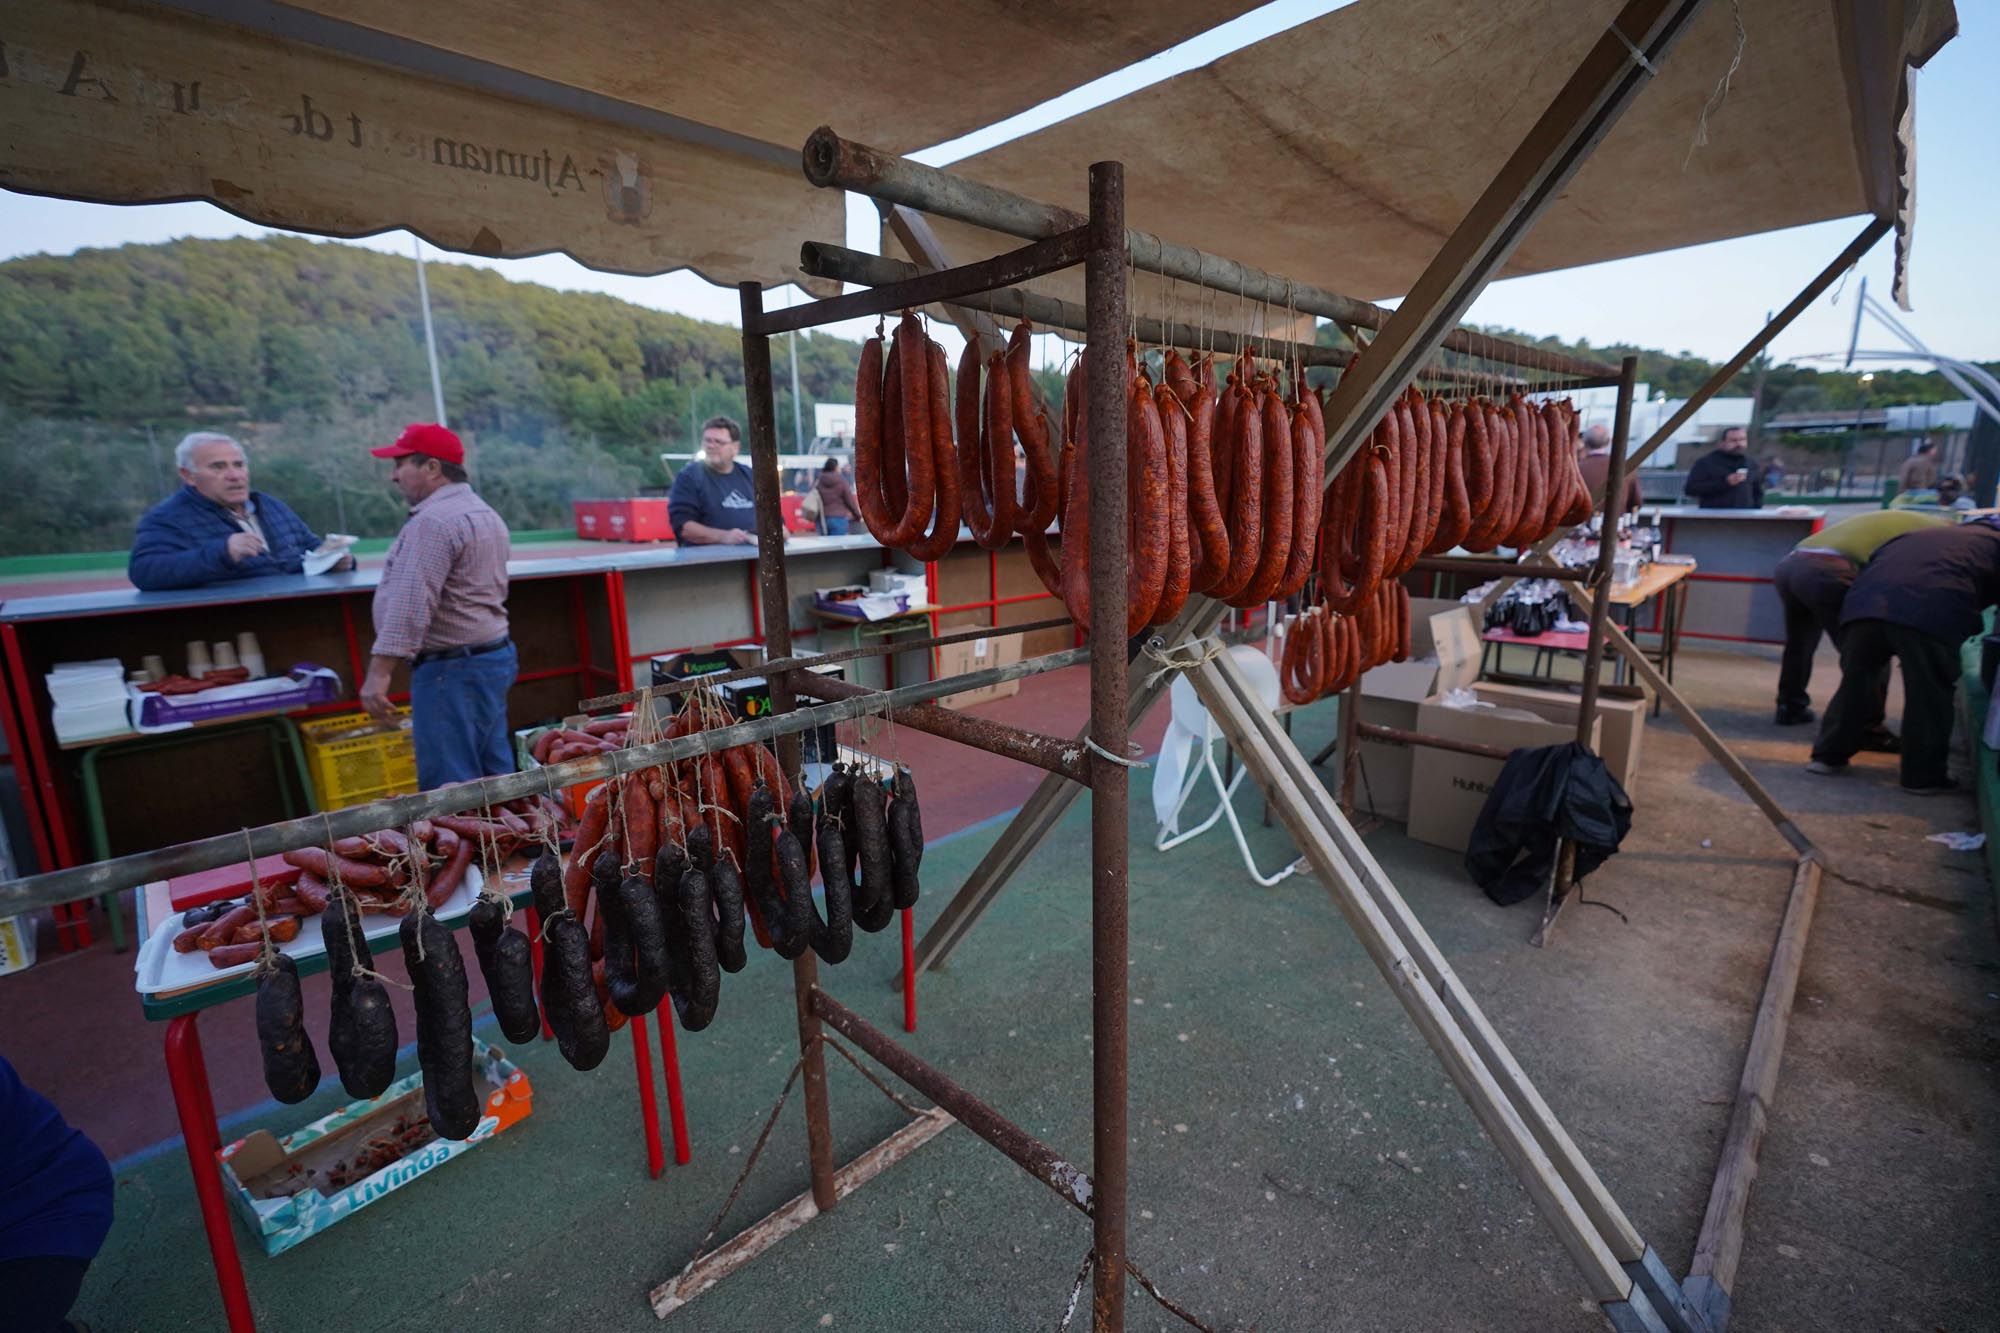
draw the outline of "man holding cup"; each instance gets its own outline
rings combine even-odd
[[[1762,506],[1763,481],[1746,457],[1747,433],[1742,427],[1730,427],[1724,431],[1713,450],[1695,462],[1684,484],[1684,492],[1695,499],[1701,508],[1728,509],[1755,509]]]

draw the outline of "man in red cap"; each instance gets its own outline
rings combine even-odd
[[[516,768],[508,738],[506,698],[518,665],[505,609],[509,536],[503,520],[467,484],[462,441],[442,424],[411,424],[394,443],[370,450],[374,456],[395,460],[390,479],[410,507],[408,519],[390,549],[371,607],[376,636],[359,698],[370,714],[385,722],[396,716],[388,694],[396,667],[409,662],[414,744],[420,789],[511,772]]]

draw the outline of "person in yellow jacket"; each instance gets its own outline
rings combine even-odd
[[[1938,526],[1948,520],[1907,510],[1883,509],[1843,520],[1809,536],[1776,565],[1774,583],[1784,611],[1785,637],[1776,701],[1776,726],[1804,725],[1816,720],[1808,690],[1814,658],[1822,633],[1839,645],[1841,612],[1850,586],[1878,549],[1893,538],[1917,529]],[[1868,729],[1866,748],[1894,753],[1897,740],[1882,726],[1888,677],[1886,666],[1876,693],[1877,711]]]

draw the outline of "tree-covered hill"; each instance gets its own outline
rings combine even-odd
[[[414,267],[409,259],[352,246],[283,237],[130,246],[0,263],[0,554],[122,547],[138,514],[172,487],[171,445],[193,427],[224,429],[250,443],[254,485],[284,495],[316,527],[385,536],[401,517],[364,445],[392,437],[403,423],[433,415]],[[472,439],[480,485],[516,527],[563,526],[573,496],[627,493],[664,480],[657,454],[689,447],[701,420],[719,413],[744,417],[738,331],[606,297],[512,282],[492,270],[432,262],[428,278],[450,421]],[[799,379],[809,433],[812,402],[850,400],[856,344],[811,334],[798,339]],[[781,376],[778,421],[790,433],[789,376]]]
[[[124,548],[140,512],[173,489],[172,446],[190,428],[225,429],[250,445],[254,485],[285,497],[317,530],[388,536],[403,517],[368,447],[433,414],[414,266],[408,258],[337,243],[274,237],[127,246],[0,263],[0,555]],[[427,271],[450,420],[471,439],[477,484],[515,528],[567,526],[571,498],[628,494],[665,480],[657,455],[691,448],[701,420],[719,413],[744,419],[739,333],[734,328],[647,309],[614,298],[513,282],[491,269],[433,262]],[[1842,409],[1870,402],[1935,402],[1959,396],[1938,375],[1881,370],[1865,389],[1856,374],[1753,362],[1728,392],[1748,394],[1762,381],[1764,411]],[[858,345],[832,336],[802,335],[798,341],[800,391],[808,425],[814,400],[850,402]],[[1714,369],[1701,357],[1619,346],[1596,347],[1492,329],[1521,340],[1610,361],[1635,350],[1650,388],[1678,398],[1692,392]],[[788,436],[792,403],[782,361],[776,417]]]

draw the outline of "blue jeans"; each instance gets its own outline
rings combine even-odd
[[[837,536],[844,536],[849,534],[850,519],[846,517],[836,517],[828,516],[823,518],[826,535]]]
[[[512,644],[483,654],[429,661],[413,668],[411,675],[413,734],[420,790],[430,790],[449,783],[514,772],[516,766],[507,728],[507,694],[517,670],[517,652]]]

